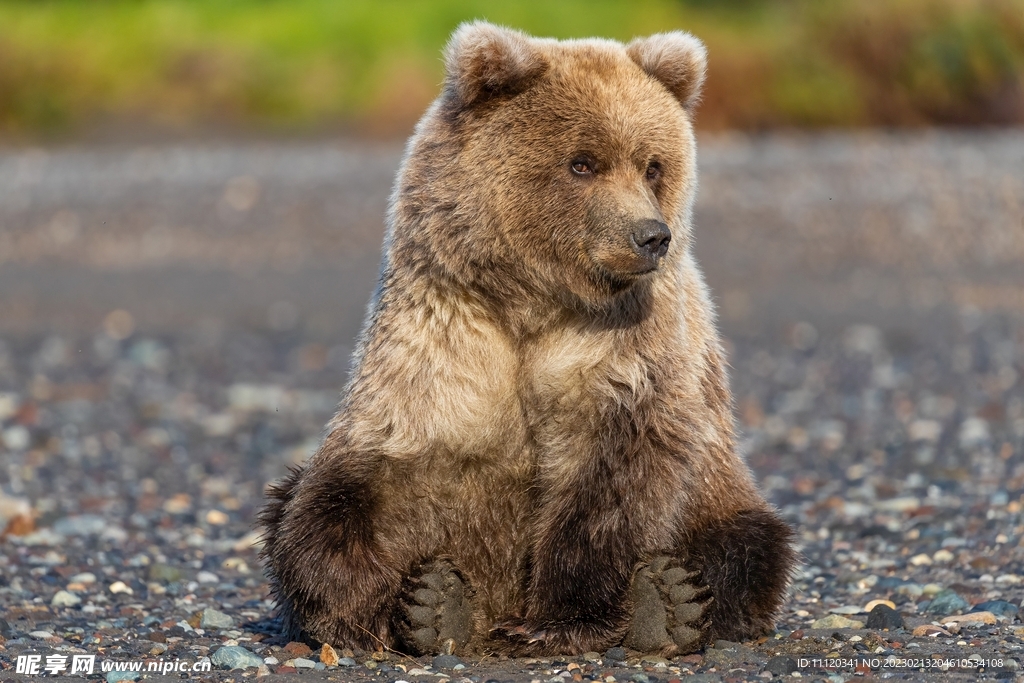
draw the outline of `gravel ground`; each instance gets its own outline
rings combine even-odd
[[[774,634],[752,644],[718,643],[703,653],[670,661],[619,651],[548,660],[411,659],[395,653],[311,651],[277,638],[251,526],[266,483],[312,452],[342,385],[354,334],[375,274],[384,207],[399,148],[347,143],[0,151],[0,681],[39,678],[16,670],[19,656],[38,654],[40,670],[69,678],[74,655],[96,655],[93,678],[135,676],[100,671],[103,664],[145,660],[180,669],[140,674],[147,679],[188,677],[216,681],[291,674],[319,680],[626,681],[803,679],[837,681],[860,675],[907,680],[1018,679],[1024,639],[1018,612],[1024,593],[1024,131],[995,133],[703,139],[696,248],[720,305],[745,453],[771,499],[797,529],[805,562]]]

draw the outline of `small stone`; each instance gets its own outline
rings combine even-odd
[[[846,605],[834,608],[833,608],[828,611],[832,614],[847,615],[851,615],[863,613],[865,610],[858,606],[852,605]]]
[[[635,683],[650,683],[650,678],[646,674],[637,672],[631,675],[629,679]]]
[[[921,553],[910,558],[909,563],[915,566],[926,566],[932,564],[932,558],[926,554]]]
[[[324,643],[321,648],[320,655],[320,662],[327,666],[338,666],[339,657],[337,653],[331,645]]]
[[[870,629],[894,631],[905,628],[905,624],[902,617],[891,605],[892,603],[886,604],[881,601],[874,601],[878,603],[870,611],[866,624],[866,628]]]
[[[454,655],[441,655],[434,657],[432,664],[435,669],[452,669],[459,664],[463,664],[463,661]]]
[[[895,609],[896,605],[892,602],[888,600],[876,599],[871,601],[864,606],[863,612],[869,613],[879,604],[887,606],[891,609]]]
[[[84,514],[61,518],[54,523],[53,530],[57,533],[64,536],[89,536],[101,534],[109,525],[108,521],[102,516],[90,514]]]
[[[123,593],[131,595],[134,591],[122,581],[117,581],[110,585],[108,589],[111,593],[115,594],[119,594]]]
[[[298,669],[306,668],[311,669],[315,668],[316,662],[309,659],[299,657],[289,661],[291,665]]]
[[[422,676],[433,677],[435,673],[419,668],[413,668],[408,671],[406,675],[413,677],[418,676]]]
[[[312,654],[312,650],[306,644],[296,641],[292,641],[283,647],[284,651],[291,655],[300,657]]]
[[[230,519],[228,515],[220,510],[212,509],[207,512],[205,518],[207,523],[213,525],[224,525],[228,523]]]
[[[944,563],[952,561],[955,557],[953,553],[948,550],[944,548],[939,550],[933,554],[932,558],[935,562],[939,562]]]
[[[81,603],[81,599],[73,593],[62,589],[55,594],[51,601],[51,605],[57,607],[69,607],[77,605]]]
[[[856,620],[849,619],[840,615],[832,614],[820,619],[814,621],[811,626],[812,629],[821,629],[844,628],[859,629],[864,627],[864,622]]]
[[[147,571],[149,581],[164,583],[170,583],[182,581],[184,577],[184,572],[179,568],[171,565],[158,563],[150,565]]]
[[[583,654],[582,657],[584,661],[591,662],[597,662],[601,660],[601,656],[599,653],[592,651],[588,651]]]
[[[217,667],[229,669],[238,669],[257,668],[264,664],[263,660],[258,656],[246,649],[240,646],[226,646],[218,649],[211,657],[211,662]]]
[[[200,583],[218,583],[220,579],[217,575],[212,572],[206,571],[200,571],[196,576],[196,580]]]
[[[915,627],[911,635],[919,637],[925,636],[930,637],[936,637],[940,635],[951,636],[950,632],[940,627],[928,624]]]
[[[33,631],[29,633],[29,636],[34,639],[41,640],[45,640],[50,639],[54,637],[53,633],[49,631],[40,630],[38,631]]]
[[[966,614],[945,617],[939,621],[943,624],[952,623],[958,623],[962,625],[977,625],[981,624],[994,625],[998,621],[995,615],[990,612],[984,611],[978,612],[970,612]]]
[[[340,667],[352,667],[357,666],[357,662],[353,658],[349,657],[340,657],[337,664]]]
[[[199,627],[205,629],[231,629],[234,625],[234,621],[232,617],[209,606],[202,612],[199,623]]]
[[[765,670],[777,676],[789,675],[798,669],[797,661],[792,658],[784,655],[778,655],[770,658],[765,666]]]
[[[623,647],[613,647],[608,649],[604,655],[604,659],[607,660],[617,662],[625,661],[628,655]]]
[[[968,602],[954,591],[949,589],[945,589],[937,593],[925,610],[926,613],[942,615],[947,615],[967,609],[970,606]]]
[[[118,683],[124,681],[133,681],[138,680],[140,676],[140,672],[136,671],[111,671],[106,673],[105,677],[106,683]]]
[[[83,572],[74,575],[68,581],[72,583],[91,584],[96,582],[96,576],[91,572]]]
[[[1003,617],[1011,619],[1017,614],[1019,610],[1018,606],[1004,600],[990,600],[975,605],[970,612],[981,611],[986,611],[990,612],[998,617]]]
[[[909,582],[896,587],[896,593],[900,595],[905,595],[912,598],[916,598],[922,596],[923,592],[923,589],[921,585],[913,582]]]
[[[256,678],[263,677],[271,675],[271,672],[269,668],[266,664],[261,664],[257,669]]]
[[[925,584],[922,588],[922,594],[926,597],[934,597],[945,589],[941,585],[934,583]]]

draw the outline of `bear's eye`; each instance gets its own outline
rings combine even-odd
[[[661,176],[662,171],[659,162],[651,162],[648,166],[646,170],[646,178],[650,181],[657,181]]]
[[[593,169],[591,164],[588,160],[582,159],[575,159],[571,164],[571,170],[577,175],[588,175],[593,173]]]

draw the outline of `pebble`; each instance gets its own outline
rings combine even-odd
[[[110,524],[105,518],[98,515],[85,514],[75,516],[65,517],[58,520],[53,524],[53,528],[54,532],[66,536],[83,536],[98,535],[104,532]]]
[[[106,683],[118,683],[124,681],[134,681],[139,679],[141,674],[137,671],[108,671],[105,676]]]
[[[77,605],[82,602],[78,596],[66,590],[61,590],[55,594],[51,601],[51,605],[57,607],[69,607]]]
[[[869,613],[878,605],[885,605],[891,609],[895,609],[896,605],[892,602],[888,600],[876,599],[867,603],[863,609],[864,612]]]
[[[915,566],[926,566],[932,564],[932,558],[926,554],[921,553],[910,558],[909,563]]]
[[[621,647],[612,647],[605,652],[604,657],[605,660],[617,662],[621,662],[626,660],[628,656],[626,650]]]
[[[942,616],[967,609],[970,605],[967,601],[954,591],[949,589],[945,589],[937,593],[925,610],[926,613],[935,614]]]
[[[324,643],[321,648],[319,657],[320,661],[327,666],[337,666],[339,662],[339,657],[336,651],[331,645]]]
[[[211,657],[211,662],[216,666],[220,668],[231,669],[238,669],[257,668],[264,664],[263,660],[258,656],[241,646],[224,646],[215,651]]]
[[[286,666],[287,665],[293,666],[298,669],[307,668],[311,669],[315,668],[316,663],[312,660],[299,657],[301,658],[295,658],[286,662]]]
[[[199,623],[199,627],[205,629],[229,629],[234,627],[234,621],[232,617],[209,606],[202,612]]]
[[[115,594],[133,594],[134,590],[122,581],[116,581],[110,585],[108,589],[110,593]]]
[[[912,632],[912,636],[922,637],[920,636],[935,637],[940,635],[951,636],[951,633],[947,630],[937,626],[926,624],[914,628]]]
[[[856,620],[849,619],[840,615],[832,614],[814,621],[811,626],[812,629],[820,629],[843,628],[857,629],[864,628],[864,622]]]
[[[199,571],[196,576],[196,580],[200,583],[217,583],[221,580],[217,575],[212,572],[206,571]]]
[[[955,557],[953,553],[943,548],[937,551],[933,554],[932,558],[935,562],[944,563],[952,561]]]
[[[783,655],[778,655],[770,658],[765,666],[765,670],[777,676],[783,676],[791,674],[798,670],[798,663],[791,657]]]
[[[851,615],[863,613],[865,610],[859,606],[853,605],[846,605],[838,607],[832,608],[828,611],[832,614],[847,615]]]
[[[88,585],[96,582],[96,576],[91,572],[83,572],[73,575],[69,580],[69,582],[74,583],[84,584]]]
[[[53,638],[54,636],[53,632],[42,630],[29,632],[29,636],[35,639],[40,640],[45,640]]]
[[[230,520],[230,518],[227,514],[219,510],[213,509],[208,511],[205,517],[207,523],[213,525],[219,526],[227,524]]]
[[[1004,600],[992,600],[976,604],[971,610],[971,612],[980,611],[985,611],[990,612],[998,617],[1005,617],[1011,619],[1016,616],[1019,610],[1018,606]]]
[[[869,629],[894,631],[905,628],[905,624],[902,616],[893,608],[892,603],[887,603],[880,601],[874,601],[877,602],[868,615],[866,626]]]
[[[165,583],[171,583],[181,581],[184,577],[183,571],[178,567],[166,564],[158,563],[149,566],[147,574],[150,581]]]
[[[917,598],[923,596],[923,588],[919,583],[910,582],[899,586],[896,589],[897,594],[904,595],[913,598]]]
[[[339,658],[338,662],[338,666],[343,667],[354,667],[359,664],[352,658],[347,656]]]
[[[440,655],[433,658],[432,662],[433,668],[448,669],[452,669],[456,666],[464,663],[461,659],[453,655]]]
[[[958,623],[962,625],[977,624],[993,625],[997,623],[997,618],[993,613],[984,611],[978,612],[971,612],[961,615],[948,616],[940,620],[941,624]]]

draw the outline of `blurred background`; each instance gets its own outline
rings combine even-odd
[[[404,136],[437,91],[442,74],[439,52],[455,25],[478,16],[538,35],[566,38],[597,35],[624,40],[671,28],[685,27],[706,41],[711,55],[710,77],[699,120],[702,130],[945,125],[1003,125],[1024,123],[1024,8],[1019,0],[828,0],[678,0],[523,2],[492,3],[481,0],[331,1],[162,0],[87,2],[76,0],[0,2],[0,133],[12,141],[93,134],[229,132],[300,133],[341,130],[383,136]]]
[[[696,208],[696,251],[716,300],[729,354],[745,453],[771,497],[800,529],[808,558],[828,565],[835,540],[869,527],[906,540],[900,526],[939,519],[944,505],[957,513],[938,526],[993,563],[1019,563],[1024,461],[1024,0],[565,0],[560,2],[253,0],[0,0],[0,530],[19,544],[0,556],[12,568],[94,564],[142,591],[207,571],[221,578],[199,591],[243,591],[254,616],[270,610],[255,568],[250,529],[265,483],[310,454],[345,382],[349,354],[377,273],[385,207],[404,139],[441,84],[441,47],[459,22],[481,17],[542,36],[620,38],[682,28],[707,42],[711,69],[697,118],[701,183]],[[35,568],[0,591],[0,601],[45,599],[66,582]],[[942,537],[917,533],[925,552]]]

